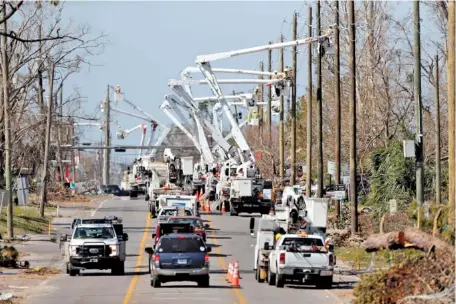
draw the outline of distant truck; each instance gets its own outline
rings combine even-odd
[[[271,199],[272,183],[260,178],[238,178],[238,177],[231,180],[231,184],[229,190],[229,208],[231,216],[235,216],[242,212],[253,213],[268,214],[270,211],[272,202]]]

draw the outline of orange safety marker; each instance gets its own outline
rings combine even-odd
[[[233,275],[231,283],[231,286],[234,288],[238,288],[240,287],[239,280],[239,266],[237,260],[235,263]]]
[[[231,277],[232,263],[230,262],[228,266],[226,277],[226,281],[229,282],[231,282]]]
[[[269,214],[270,215],[275,215],[275,212],[272,205],[271,204],[271,208]]]
[[[208,198],[207,200],[207,207],[206,211],[211,212],[210,202]]]
[[[221,212],[224,213],[226,212],[225,206],[225,202],[224,200],[222,204],[222,208]]]

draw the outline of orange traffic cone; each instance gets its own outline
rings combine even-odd
[[[269,215],[275,215],[275,212],[273,207],[272,204],[270,210]]]
[[[226,280],[227,282],[231,282],[231,275],[232,267],[232,263],[230,262],[228,266],[228,268],[226,276]]]
[[[231,282],[231,286],[234,288],[238,288],[240,287],[239,280],[239,268],[237,260],[234,267],[233,276]]]
[[[222,206],[222,208],[221,212],[224,213],[226,212],[225,206],[225,202],[223,201]]]
[[[207,206],[206,210],[207,212],[211,212],[210,202],[208,198],[207,201]]]
[[[205,212],[206,210],[205,201],[202,199],[200,199],[200,201],[201,211]]]

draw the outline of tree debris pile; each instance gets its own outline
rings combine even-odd
[[[454,292],[449,292],[455,283],[455,272],[454,247],[447,243],[424,232],[414,229],[409,229],[404,232],[392,232],[370,236],[363,245],[368,253],[388,248],[392,249],[415,248],[428,253],[422,256],[406,258],[402,263],[387,270],[363,276],[361,281],[356,286],[354,292],[354,303],[358,304],[393,303],[403,304],[408,303],[425,303],[454,303]]]
[[[29,266],[29,262],[27,261],[18,261],[19,253],[14,247],[10,246],[2,246],[4,247],[0,249],[0,266],[2,267],[19,268],[28,268]]]
[[[28,269],[23,272],[26,274],[31,274],[42,275],[42,276],[46,275],[50,275],[59,274],[62,272],[60,269],[53,267],[36,267],[32,269]]]
[[[54,188],[49,189],[48,196],[48,200],[54,202],[63,202],[67,201],[78,202],[88,202],[91,200],[86,197],[86,196],[75,194],[73,195],[70,190],[71,189],[65,188],[65,189],[58,187]]]

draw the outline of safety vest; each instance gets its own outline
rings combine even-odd
[[[278,232],[275,237],[275,241],[278,241],[281,236],[280,232],[279,234]]]

